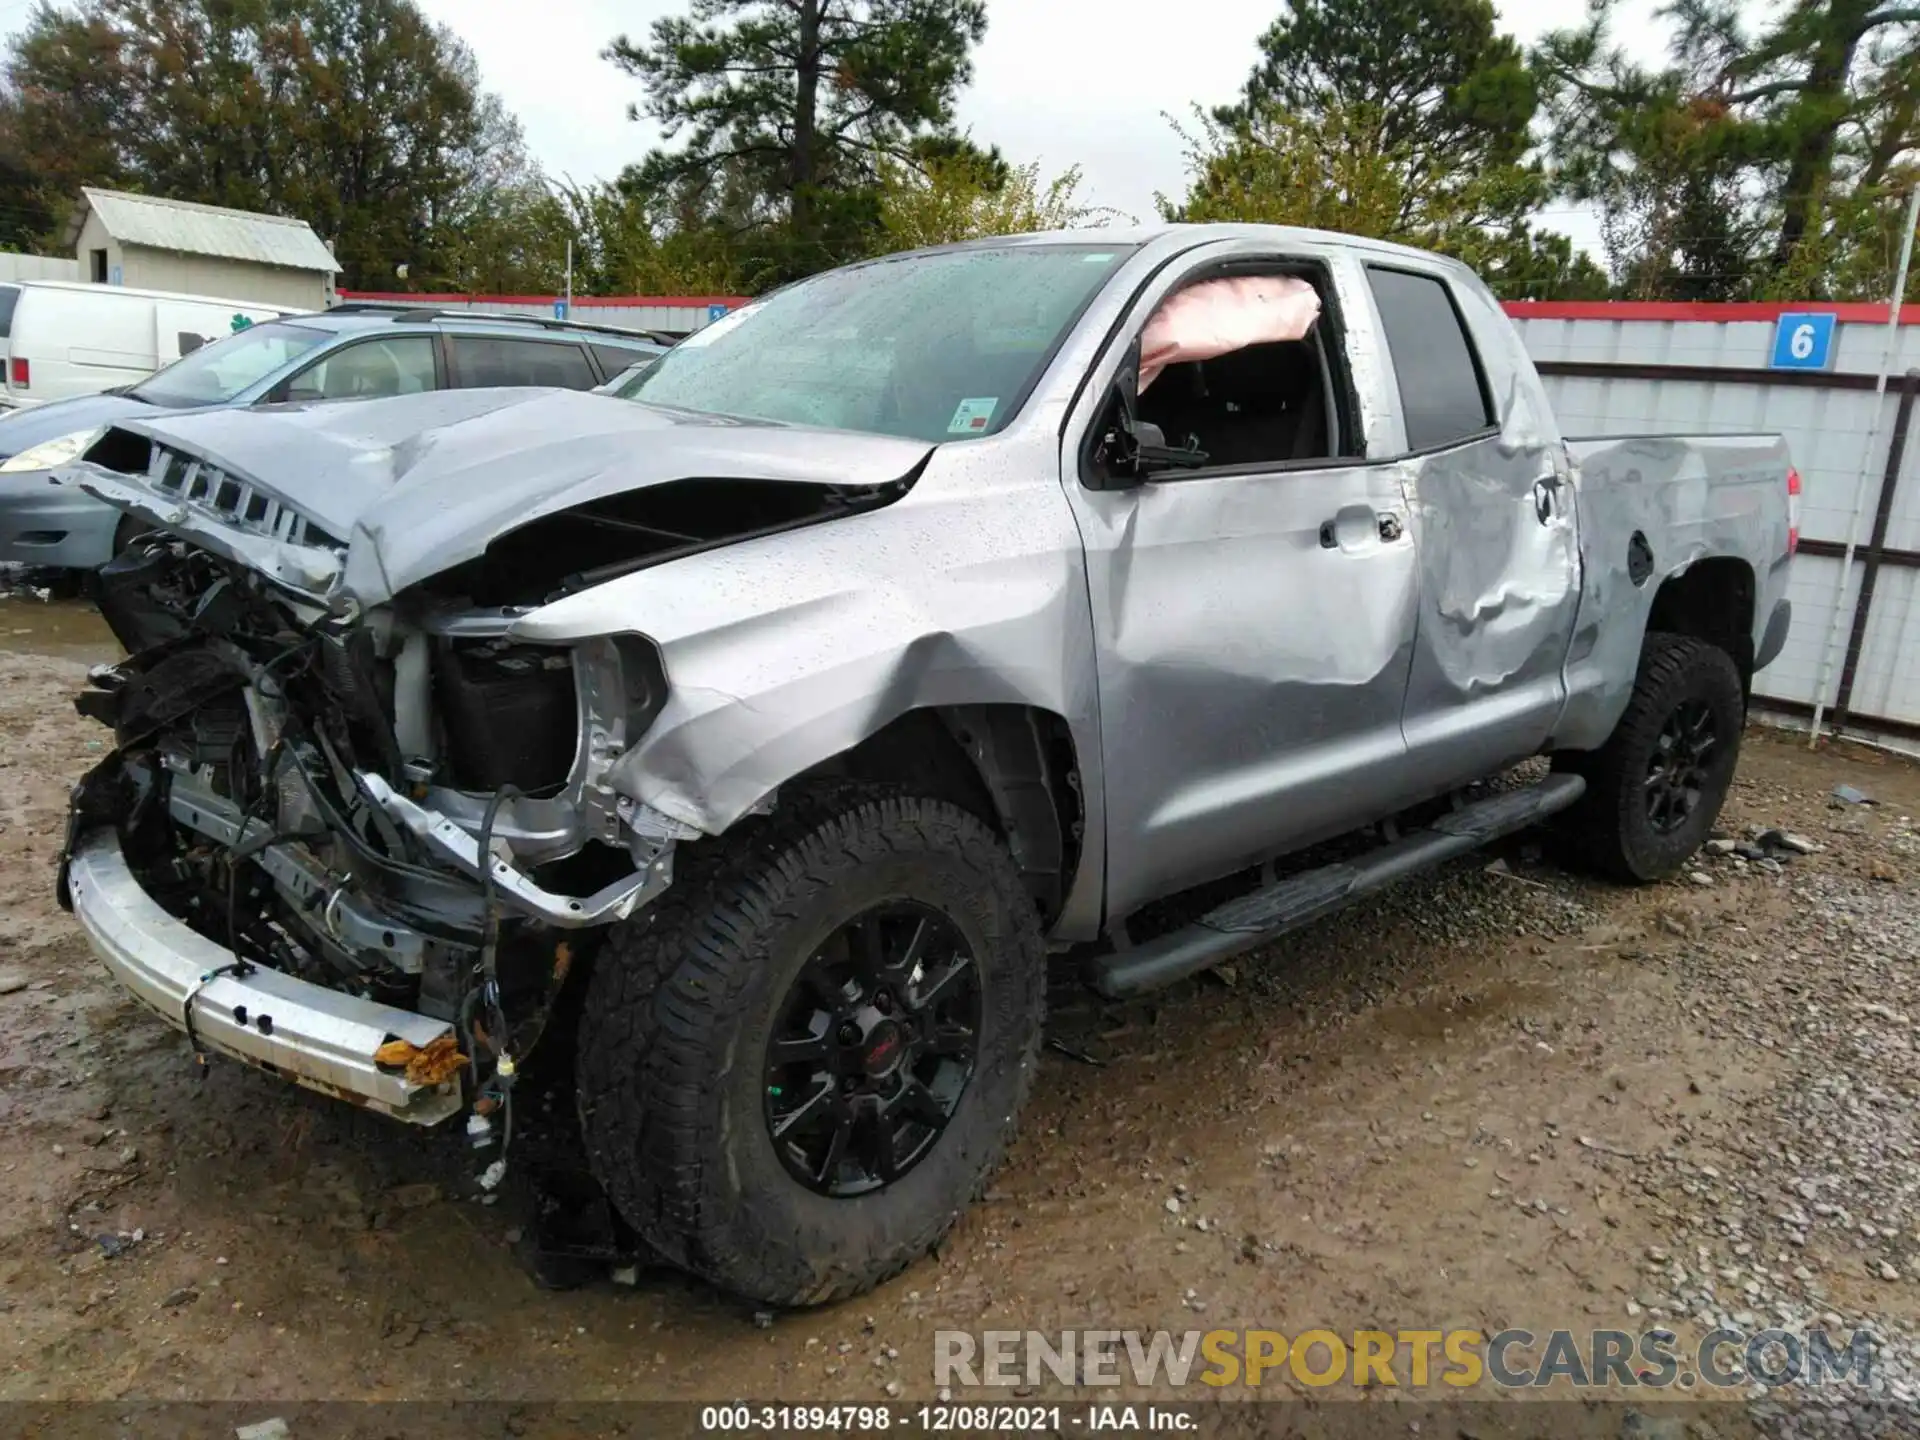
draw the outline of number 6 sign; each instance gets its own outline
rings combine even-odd
[[[1788,312],[1778,316],[1769,368],[1792,370],[1827,370],[1832,364],[1836,317],[1833,313],[1813,312]]]

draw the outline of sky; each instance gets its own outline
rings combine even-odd
[[[987,37],[975,53],[975,79],[959,101],[960,122],[980,144],[997,144],[1014,163],[1039,162],[1048,177],[1076,163],[1084,169],[1084,199],[1151,221],[1156,193],[1183,189],[1182,144],[1166,117],[1232,99],[1254,64],[1256,38],[1281,10],[1280,0],[1186,0],[1150,5],[1138,0],[989,0]],[[417,0],[424,10],[459,33],[475,51],[486,84],[521,118],[531,150],[550,174],[581,180],[610,177],[645,151],[657,136],[651,125],[627,121],[624,107],[641,98],[641,86],[598,56],[617,33],[643,37],[654,17],[686,11],[684,0],[549,0],[534,8],[522,0]],[[1496,0],[1504,27],[1524,43],[1582,18],[1586,0]],[[1617,32],[1632,50],[1654,60],[1661,42],[1651,15],[1658,0],[1624,0]],[[1559,208],[1541,218],[1593,249],[1598,228],[1587,212]]]

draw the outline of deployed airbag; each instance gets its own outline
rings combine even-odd
[[[1320,298],[1312,286],[1299,278],[1275,276],[1239,276],[1200,282],[1169,297],[1149,321],[1142,336],[1139,389],[1143,394],[1164,369],[1174,364],[1211,359],[1253,345],[1304,340],[1320,314]]]

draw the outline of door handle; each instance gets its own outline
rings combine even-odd
[[[1558,494],[1561,481],[1557,475],[1538,480],[1533,487],[1534,504],[1537,520],[1543,525],[1550,524],[1558,508]]]
[[[1370,512],[1363,506],[1344,508],[1339,515],[1322,523],[1319,529],[1319,542],[1322,548],[1341,549],[1343,529],[1347,545],[1353,546],[1362,544],[1367,533],[1365,528],[1370,518],[1381,542],[1390,543],[1400,540],[1405,532],[1403,519],[1398,513],[1391,511]]]

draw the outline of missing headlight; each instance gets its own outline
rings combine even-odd
[[[494,640],[481,643],[442,642],[435,657],[433,682],[445,729],[453,782],[459,789],[489,793],[510,785],[527,796],[550,793],[565,785],[580,738],[572,655],[565,649]]]

